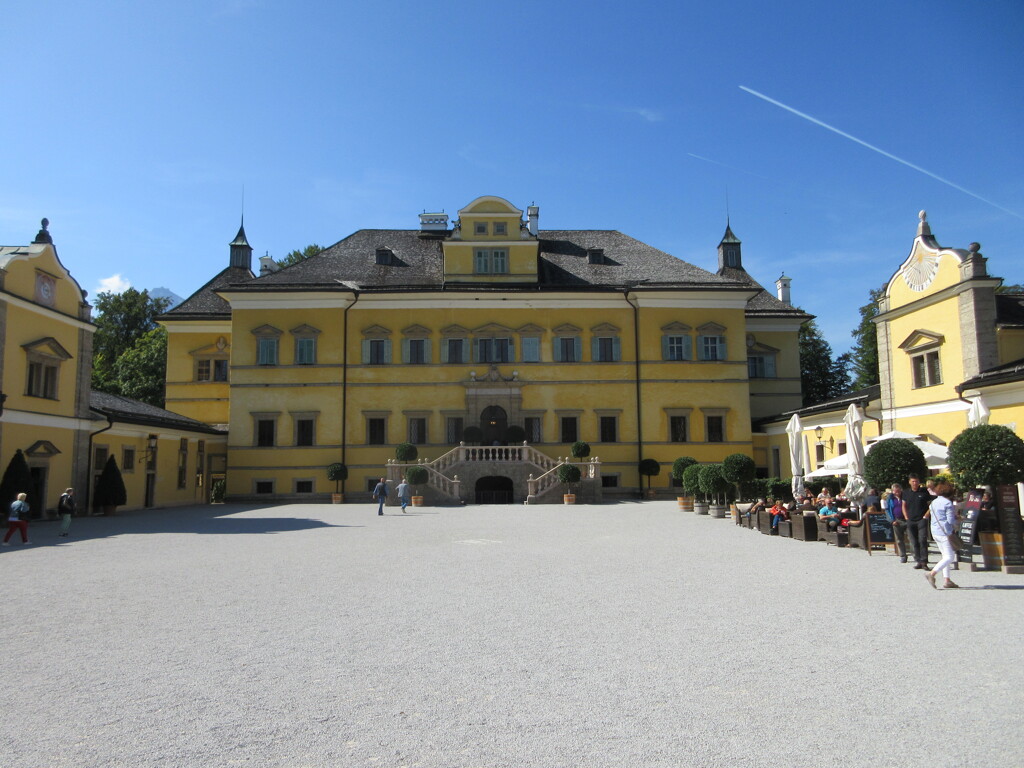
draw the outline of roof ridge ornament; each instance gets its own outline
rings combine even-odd
[[[53,244],[52,238],[48,230],[49,221],[46,217],[41,220],[41,228],[33,241],[33,244]]]
[[[927,213],[925,210],[921,210],[918,215],[920,222],[918,226],[917,233],[918,236],[931,236],[932,234],[930,227],[927,221]]]

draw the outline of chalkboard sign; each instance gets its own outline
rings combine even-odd
[[[869,553],[872,546],[880,546],[895,545],[895,538],[892,523],[884,514],[868,514],[866,517],[865,533],[867,537],[866,547]]]
[[[1003,540],[1003,566],[1024,566],[1024,530],[1017,498],[1017,485],[999,485],[997,493],[999,522]]]
[[[963,513],[958,523],[957,533],[966,545],[967,550],[959,555],[959,559],[964,562],[970,562],[972,558],[970,552],[970,548],[974,544],[977,533],[982,512],[982,498],[985,492],[981,489],[975,489],[967,493],[964,502]]]

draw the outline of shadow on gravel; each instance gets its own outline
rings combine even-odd
[[[187,507],[138,510],[107,516],[80,516],[73,519],[69,538],[58,537],[59,530],[57,521],[34,521],[29,527],[30,545],[23,546],[19,543],[9,547],[0,548],[0,554],[43,547],[64,546],[91,539],[102,539],[127,534],[191,533],[198,535],[263,534],[283,533],[322,528],[360,528],[365,526],[340,525],[305,517],[240,517],[241,513],[273,509],[278,512],[283,508],[258,505],[225,504]]]
[[[958,587],[961,591],[966,590],[1024,590],[1024,585],[984,585],[980,586],[963,587],[965,586]]]

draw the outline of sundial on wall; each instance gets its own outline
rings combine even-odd
[[[925,252],[918,249],[903,270],[903,277],[908,287],[915,291],[923,291],[930,285],[938,270],[939,258],[937,254]]]

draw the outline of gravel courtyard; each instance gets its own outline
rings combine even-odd
[[[55,522],[32,525],[32,545],[0,549],[5,591],[0,630],[6,654],[0,697],[0,766],[7,768],[65,766],[435,766],[441,768],[639,766],[987,766],[1024,764],[1024,576],[959,571],[960,591],[932,591],[920,573],[891,556],[770,537],[717,520],[678,511],[674,500],[594,506],[495,506],[376,512],[370,505],[215,506],[75,519],[71,539],[59,539]]]

